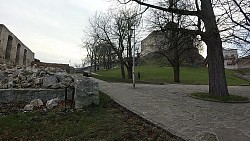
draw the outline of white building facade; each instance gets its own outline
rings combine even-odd
[[[237,49],[223,49],[224,63],[225,68],[228,69],[238,69],[239,67],[237,62],[238,56]]]

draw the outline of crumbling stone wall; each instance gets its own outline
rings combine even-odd
[[[31,62],[34,61],[34,53],[26,46],[10,31],[9,31],[7,27],[2,24],[0,24],[0,62],[1,64],[5,63],[13,65],[22,65],[27,66],[31,65]]]
[[[56,89],[74,86],[74,81],[72,77],[63,70],[62,70],[58,68],[53,68],[35,67],[37,66],[29,67],[18,67],[10,68],[5,65],[0,65],[0,89],[24,88],[49,88]]]
[[[41,67],[40,66],[47,68],[50,67],[55,68],[59,68],[66,71],[68,74],[70,72],[70,68],[69,64],[63,64],[51,63],[47,63],[38,61],[34,60],[36,61],[31,62],[31,66],[36,65],[37,67]]]

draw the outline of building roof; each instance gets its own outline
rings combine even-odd
[[[156,33],[160,31],[155,30],[151,32],[140,42],[144,42],[142,41],[146,40],[152,36],[156,34],[158,34]]]

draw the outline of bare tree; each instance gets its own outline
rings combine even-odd
[[[122,54],[124,50],[124,47],[122,46],[121,45],[125,35],[121,34],[120,35],[119,37],[115,36],[114,30],[112,25],[113,21],[110,15],[105,13],[96,13],[90,20],[91,30],[92,28],[91,35],[92,36],[102,41],[103,42],[105,42],[110,45],[112,49],[116,54],[117,55],[120,62],[121,67],[121,74],[123,79],[125,79],[124,61],[123,58]],[[118,39],[118,47],[115,43]],[[123,33],[122,31],[122,28],[120,28],[121,31],[118,32]],[[116,29],[115,31],[117,31]]]
[[[137,19],[135,11],[132,10],[122,9],[118,11],[113,11],[107,14],[103,13],[102,14],[98,13],[90,20],[91,28],[93,29],[92,36],[93,36],[106,43],[107,44],[109,44],[112,49],[116,54],[120,62],[122,78],[126,79],[125,78],[125,72],[124,67],[128,68],[127,69],[128,78],[131,79],[132,77],[132,56],[131,31],[132,27],[138,26],[139,22],[139,20]],[[111,14],[114,13],[116,14]]]
[[[85,48],[87,52],[87,54],[86,61],[87,59],[89,63],[90,61],[90,68],[89,72],[90,71],[89,73],[91,73],[91,72],[93,68],[93,64],[97,64],[95,63],[96,61],[96,55],[97,57],[96,53],[96,49],[97,39],[95,38],[88,38],[83,40],[82,39],[83,46],[82,44],[82,48]],[[96,71],[96,65],[94,65],[94,71]]]
[[[164,30],[166,31],[156,31],[158,35],[155,39],[156,47],[157,51],[155,51],[165,57],[173,68],[174,74],[174,82],[180,83],[180,76],[179,78],[180,72],[180,66],[183,62],[184,60],[188,60],[189,56],[193,55],[190,53],[193,52],[198,52],[197,46],[195,44],[196,40],[195,37],[176,31]]]
[[[110,45],[104,42],[99,42],[97,46],[98,50],[97,49],[98,57],[98,65],[99,67],[103,67],[103,69],[111,69],[113,64],[113,60],[114,56],[113,55],[115,54],[112,54],[112,49]]]
[[[150,23],[150,29],[156,29],[156,31],[152,32],[156,34],[154,36],[156,52],[160,54],[165,57],[173,68],[174,74],[174,82],[180,83],[180,66],[184,60],[187,61],[189,57],[194,57],[194,52],[198,53],[199,42],[194,35],[190,35],[186,32],[181,32],[177,30],[169,30],[171,29],[175,29],[179,27],[184,22],[186,17],[184,16],[180,16],[177,14],[164,12],[164,11],[155,10],[153,9],[151,13],[151,18],[148,18]],[[194,60],[195,58],[191,59]]]
[[[242,52],[243,50],[242,56],[246,55],[250,53],[250,5],[249,1],[243,0],[220,0],[221,12],[222,10],[225,14],[224,15],[226,23],[228,29],[224,35],[224,36],[223,40],[228,43],[231,44],[235,44]]]
[[[191,19],[189,21],[185,22],[179,27],[174,29],[182,32],[186,32],[193,35],[199,35],[205,43],[207,47],[208,70],[209,76],[209,93],[211,94],[223,96],[221,95],[229,95],[227,85],[224,67],[224,60],[222,50],[222,43],[220,33],[217,25],[216,18],[213,7],[213,4],[211,0],[193,0],[189,1],[181,0],[163,0],[159,2],[165,3],[164,7],[154,3],[147,2],[143,0],[126,0],[121,3],[135,2],[138,4],[147,8],[148,7],[163,11],[170,13],[178,14],[181,16],[187,16]],[[194,23],[191,26],[190,23]],[[182,5],[185,4],[185,6]]]

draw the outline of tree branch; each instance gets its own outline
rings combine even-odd
[[[201,35],[201,36],[205,33],[203,32],[198,30],[194,30],[181,28],[173,28],[169,27],[171,28],[165,28],[164,31],[169,30],[182,32],[180,33],[186,33],[190,35]]]
[[[250,19],[246,13],[247,12],[244,12],[240,5],[238,5],[240,4],[235,1],[237,0],[233,0],[233,1],[239,9],[240,11],[244,16],[246,20],[250,23]]]
[[[245,42],[249,44],[250,44],[250,41],[247,40],[242,38],[235,35],[232,35],[233,37]]]
[[[175,9],[170,7],[169,8],[165,8],[160,6],[153,5],[148,3],[143,2],[140,0],[130,0],[133,1],[141,5],[153,8],[167,12],[172,12],[177,14],[186,15],[201,17],[201,16],[198,11],[192,11],[179,9]]]

